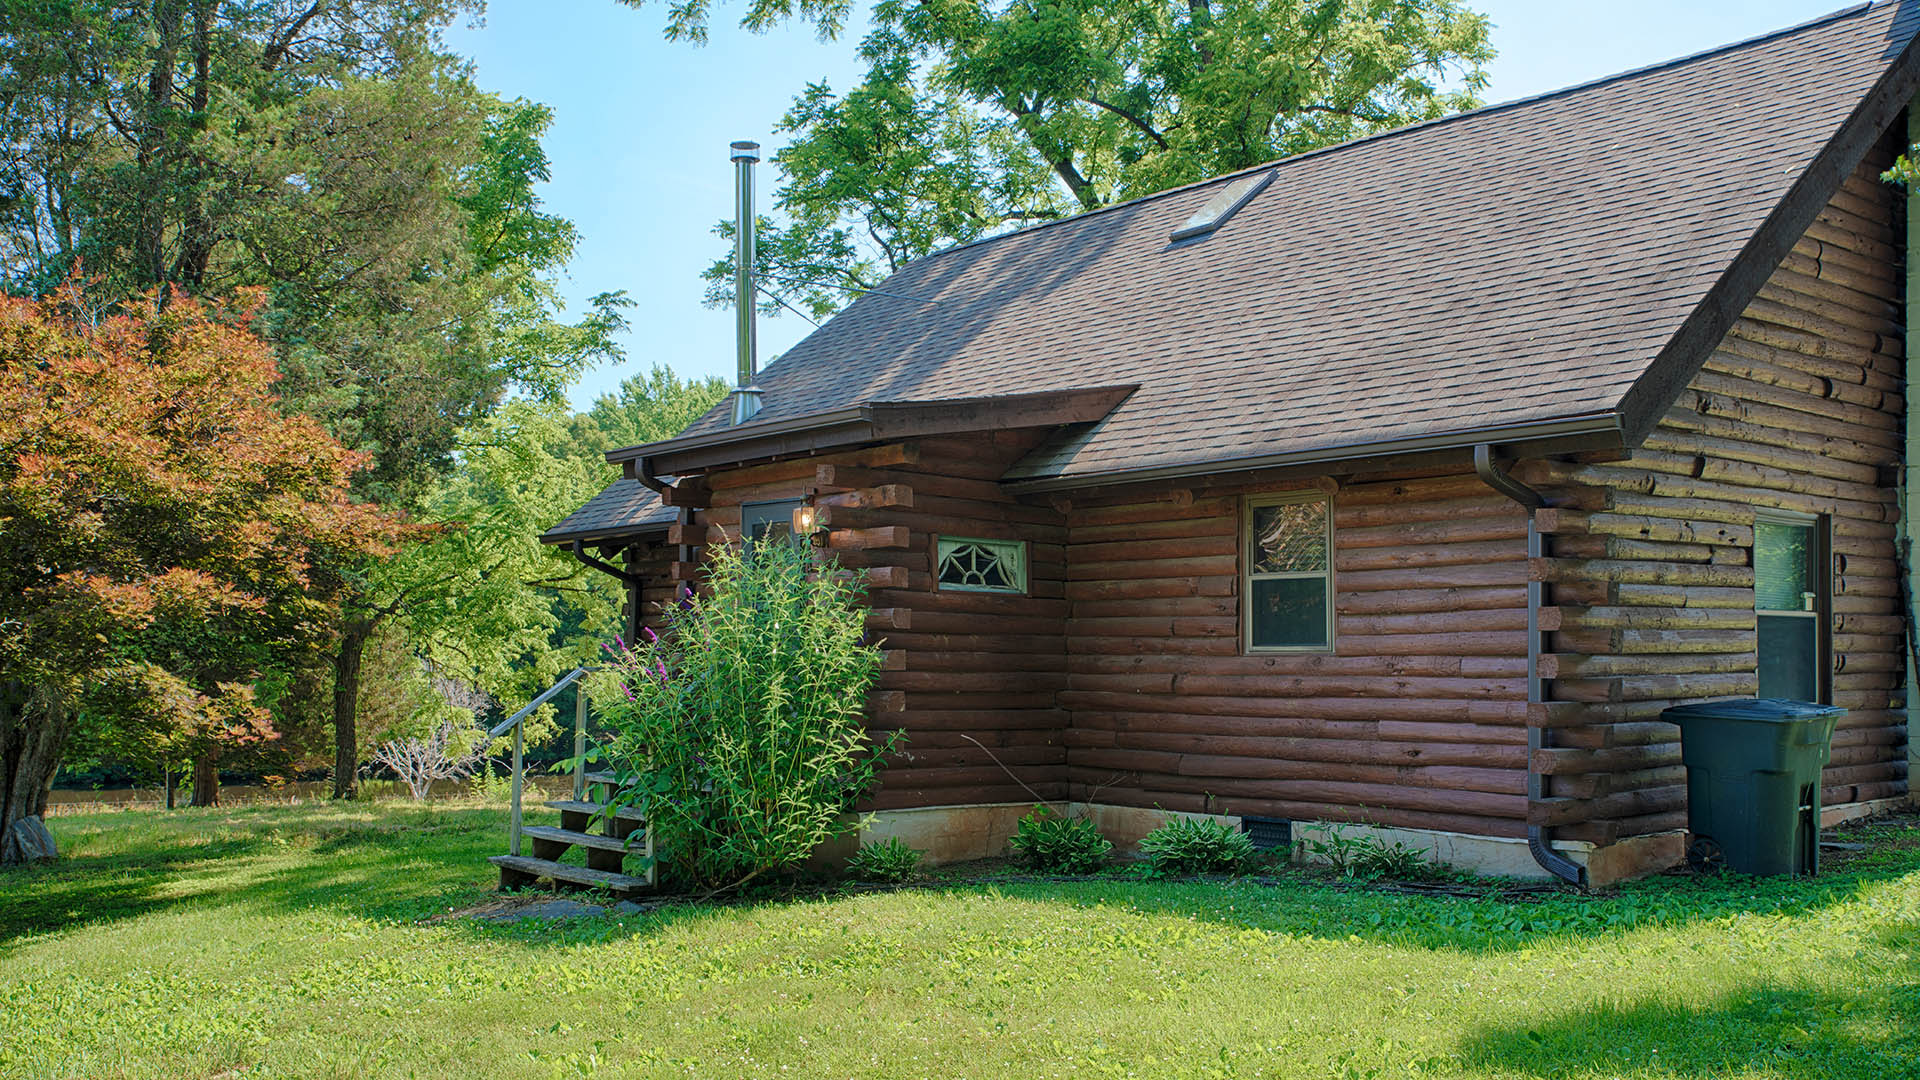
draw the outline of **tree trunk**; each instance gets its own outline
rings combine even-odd
[[[163,779],[165,798],[165,809],[170,810],[176,809],[176,775],[171,763],[163,764]]]
[[[359,760],[356,729],[357,703],[363,653],[374,624],[364,620],[353,620],[348,623],[342,636],[338,653],[334,659],[335,677],[333,708],[333,723],[336,745],[332,798],[353,800],[359,794],[358,773]]]
[[[217,758],[211,754],[206,754],[195,759],[193,763],[191,807],[210,807],[219,805],[219,775]]]
[[[191,153],[196,181],[204,178],[208,168],[198,144],[207,128],[211,86],[210,61],[210,36],[214,13],[214,0],[194,0],[192,37],[194,79],[190,99],[193,112],[191,123],[194,145]],[[181,250],[176,263],[176,279],[196,293],[204,286],[214,244],[214,225],[205,204],[206,195],[197,190],[189,190],[180,233]]]
[[[141,197],[146,201],[140,212],[139,257],[143,270],[153,284],[159,285],[168,279],[165,252],[167,218],[165,208],[172,149],[168,144],[174,103],[175,75],[184,12],[180,0],[155,0],[153,15],[154,51],[147,81],[147,92],[136,155],[144,186]]]
[[[36,700],[23,683],[10,682],[0,685],[0,864],[18,863],[28,858],[15,835],[15,823],[44,817],[49,794],[71,726],[71,717],[62,700]]]

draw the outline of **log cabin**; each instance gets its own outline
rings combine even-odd
[[[677,438],[609,453],[623,476],[543,536],[624,581],[636,625],[700,575],[704,548],[794,530],[867,579],[871,625],[888,653],[869,724],[910,736],[871,803],[876,825],[949,859],[992,854],[1036,798],[1073,805],[1124,843],[1169,813],[1221,815],[1271,837],[1347,824],[1413,843],[1465,868],[1602,883],[1671,866],[1683,855],[1687,791],[1671,703],[1759,694],[1843,705],[1822,790],[1828,822],[1887,808],[1909,796],[1905,692],[1912,675],[1904,312],[1909,196],[1881,175],[1910,144],[1920,10],[1885,2],[1642,70],[1381,134],[939,252],[913,262],[853,303]]]

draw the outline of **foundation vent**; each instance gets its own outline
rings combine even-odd
[[[1287,849],[1291,847],[1291,820],[1283,819],[1242,816],[1242,832],[1248,835],[1254,848],[1260,850]]]

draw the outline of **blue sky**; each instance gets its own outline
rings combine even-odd
[[[574,306],[597,292],[624,289],[635,299],[625,362],[588,372],[572,396],[582,406],[626,377],[658,363],[687,375],[732,375],[732,315],[702,307],[699,272],[723,250],[709,230],[733,210],[728,144],[733,139],[753,139],[773,150],[772,127],[806,83],[819,80],[844,90],[859,77],[852,35],[822,44],[805,28],[754,35],[731,25],[739,4],[718,4],[711,41],[705,48],[669,42],[662,37],[664,3],[634,10],[608,0],[492,0],[483,25],[450,30],[449,45],[475,62],[478,82],[488,90],[545,102],[557,115],[546,142],[554,177],[541,193],[549,209],[574,221],[583,236],[563,289]],[[1489,102],[1519,98],[1698,51],[1815,18],[1841,6],[1838,0],[1609,0],[1603,4],[1559,0],[1469,0],[1492,18],[1498,57],[1490,67]],[[796,316],[760,320],[761,363],[799,340],[811,327]],[[774,180],[770,166],[762,165],[761,197]]]

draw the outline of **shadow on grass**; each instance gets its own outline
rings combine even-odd
[[[0,871],[0,953],[24,936],[129,919],[186,904],[225,903],[266,912],[327,911],[381,921],[417,921],[467,908],[493,897],[494,872],[485,858],[504,849],[506,812],[499,807],[381,803],[176,813],[148,812],[56,819],[55,827],[79,833],[78,854],[50,865]],[[1550,940],[1588,938],[1655,927],[1674,929],[1743,912],[1801,916],[1855,899],[1864,889],[1920,871],[1920,829],[1896,842],[1878,842],[1870,854],[1815,879],[1667,878],[1638,882],[1597,897],[1553,892],[1524,898],[1425,896],[1378,891],[1284,870],[1270,879],[1229,882],[1146,882],[1115,877],[1037,881],[1006,874],[943,879],[917,888],[947,895],[993,890],[1018,899],[1077,906],[1112,905],[1147,915],[1174,916],[1278,933],[1477,953],[1503,952]],[[533,945],[567,945],[657,932],[664,925],[731,909],[817,900],[823,893],[805,890],[796,895],[737,899],[714,904],[670,903],[642,916],[497,925],[460,919],[461,931]],[[609,898],[571,894],[588,902]]]
[[[1510,1075],[1535,1077],[1612,1076],[1636,1070],[1682,1078],[1716,1078],[1751,1070],[1787,1080],[1831,1080],[1854,1077],[1890,1080],[1920,1078],[1920,984],[1912,982],[1873,990],[1827,993],[1771,985],[1744,991],[1699,1009],[1655,1001],[1632,1006],[1602,1005],[1548,1018],[1523,1028],[1501,1028],[1468,1037],[1461,1050],[1468,1065]]]
[[[321,908],[373,919],[418,918],[483,893],[492,876],[485,858],[504,842],[504,813],[490,808],[393,808],[360,806],[339,807],[129,812],[55,819],[53,827],[76,852],[54,861],[0,870],[0,953],[22,937],[121,921],[190,904],[222,902],[287,912]]]
[[[219,886],[195,887],[194,873],[220,861],[238,859],[258,852],[269,843],[259,836],[235,836],[140,852],[138,857],[117,854],[69,856],[62,859],[0,871],[0,950],[19,937],[118,921],[221,893]]]

